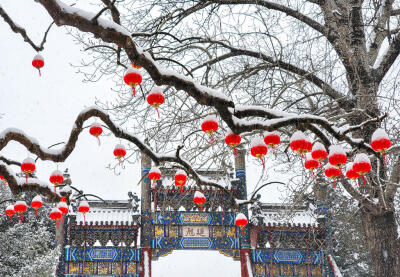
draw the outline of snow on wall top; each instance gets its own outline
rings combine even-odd
[[[256,219],[261,216],[263,224],[267,226],[274,226],[278,225],[287,226],[318,226],[317,220],[318,216],[312,209],[300,208],[291,208],[290,206],[275,204],[271,204],[272,206],[267,208],[263,207],[260,210],[260,214],[255,215]]]
[[[89,212],[85,214],[85,219],[86,224],[91,225],[96,225],[100,224],[109,225],[133,225],[138,223],[137,217],[134,217],[136,214],[129,210],[125,209],[110,209],[93,208]],[[84,217],[82,213],[76,213],[76,221],[78,225],[84,225]]]

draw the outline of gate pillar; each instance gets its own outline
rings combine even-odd
[[[252,272],[251,259],[251,250],[249,249],[241,249],[240,252],[241,271],[241,277],[248,277],[253,276]]]
[[[143,176],[147,175],[151,168],[151,159],[143,153],[141,155],[141,174],[142,178],[141,187],[141,227],[140,238],[141,254],[141,258],[140,265],[141,263],[140,277],[151,277],[151,263],[152,253],[151,244],[152,234],[151,211],[151,181],[148,176],[146,176],[144,179]]]

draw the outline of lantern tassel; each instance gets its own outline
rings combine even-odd
[[[312,171],[312,175],[315,180],[315,175],[314,171]]]
[[[156,106],[156,110],[158,115],[158,119],[160,119],[160,114],[158,108]]]
[[[209,134],[211,146],[212,145],[216,144],[215,143],[215,141],[212,134],[211,133]]]
[[[12,216],[9,216],[11,223],[12,221]]]
[[[333,188],[336,189],[337,184],[336,183],[336,179],[334,179],[334,184]]]
[[[54,185],[54,194],[56,194],[56,185]]]
[[[355,186],[358,190],[358,183],[357,179],[354,180],[355,184]]]
[[[86,222],[85,217],[85,213],[83,213],[84,219],[84,226],[85,224],[85,220]]]
[[[21,212],[20,214],[20,222],[21,224],[23,220],[23,216]]]
[[[363,185],[364,188],[365,186],[365,179],[364,175],[362,175]]]
[[[180,186],[180,190],[182,196],[183,193],[183,186]]]
[[[133,85],[131,85],[132,89],[132,94],[134,98],[136,94],[135,86]]]
[[[203,212],[203,206],[201,204],[200,209],[200,211]]]
[[[276,160],[277,157],[277,153],[275,147],[272,147],[272,151],[275,157]]]
[[[263,167],[263,170],[265,170],[265,165],[264,160],[261,156],[260,159],[262,163]]]
[[[37,217],[37,209],[35,209],[35,217]]]
[[[233,150],[234,156],[237,156],[238,153],[236,147],[233,147]]]
[[[384,161],[387,166],[389,163],[389,162],[386,152],[384,152],[383,155]]]
[[[26,178],[26,183],[28,183],[28,173],[25,174]]]
[[[244,227],[242,227],[241,230],[242,230],[242,234],[245,235]]]
[[[56,220],[57,224],[57,230],[59,227],[59,220]]]
[[[101,144],[100,140],[98,136],[96,136],[98,143],[99,146],[101,146]]]
[[[40,78],[41,76],[41,72],[40,68],[38,68],[39,74]]]

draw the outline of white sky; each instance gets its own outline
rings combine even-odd
[[[12,32],[8,25],[0,18],[0,51],[1,55],[0,72],[0,131],[10,127],[22,129],[29,135],[36,138],[44,146],[67,140],[76,116],[84,108],[93,105],[95,98],[112,99],[117,96],[109,88],[114,84],[110,81],[104,80],[97,83],[82,83],[82,76],[75,73],[75,69],[70,64],[77,65],[84,55],[79,46],[74,44],[72,38],[66,34],[65,29],[54,26],[48,36],[44,52],[45,66],[42,70],[42,77],[38,76],[37,70],[32,67],[31,62],[36,52],[18,35]],[[94,193],[106,199],[126,199],[128,190],[139,193],[141,189],[136,185],[140,178],[140,165],[127,164],[118,176],[105,168],[110,163],[116,163],[112,154],[114,145],[119,141],[113,137],[101,137],[101,147],[98,146],[95,138],[89,135],[87,130],[82,132],[75,149],[65,163],[58,166],[61,171],[68,167],[74,185],[88,193]],[[154,277],[169,276],[225,276],[239,276],[240,264],[214,251],[175,251],[174,253],[153,263]],[[37,43],[41,42],[43,34],[52,20],[41,6],[33,1],[26,1],[2,0],[1,5],[18,24],[25,27],[30,37]],[[28,156],[28,151],[17,143],[11,143],[0,153],[6,157],[21,161]],[[57,166],[52,162],[37,160],[37,177],[47,181],[50,174]],[[252,185],[257,182],[261,172],[261,165],[248,167],[249,185],[249,193]],[[276,186],[272,187],[263,192],[263,200],[269,202],[279,202]],[[274,176],[274,180],[282,179],[282,176]],[[14,171],[19,172],[19,169],[14,167]]]

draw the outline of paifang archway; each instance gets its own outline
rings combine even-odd
[[[277,204],[258,204],[253,206],[251,224],[247,225],[243,233],[234,223],[236,214],[230,198],[226,191],[205,187],[201,188],[207,199],[203,212],[200,212],[193,202],[193,194],[198,187],[186,187],[183,194],[171,184],[168,178],[174,175],[174,171],[166,168],[162,169],[163,179],[152,185],[147,175],[151,167],[151,160],[142,154],[141,165],[142,182],[141,187],[140,214],[138,210],[139,198],[131,194],[129,200],[121,201],[90,201],[91,210],[86,216],[86,224],[81,215],[72,213],[64,223],[62,243],[64,247],[57,272],[58,276],[110,276],[150,277],[152,263],[176,250],[213,250],[241,262],[241,277],[287,276],[320,277],[335,276],[331,268],[333,261],[329,259],[329,221],[326,215],[327,206],[323,205],[312,211],[300,206],[296,207]],[[235,160],[235,176],[228,176],[225,172],[213,171],[201,172],[211,178],[229,178],[227,190],[238,199],[245,199],[247,195],[244,151],[240,151]],[[240,210],[248,216],[249,212],[246,206],[242,206]]]

